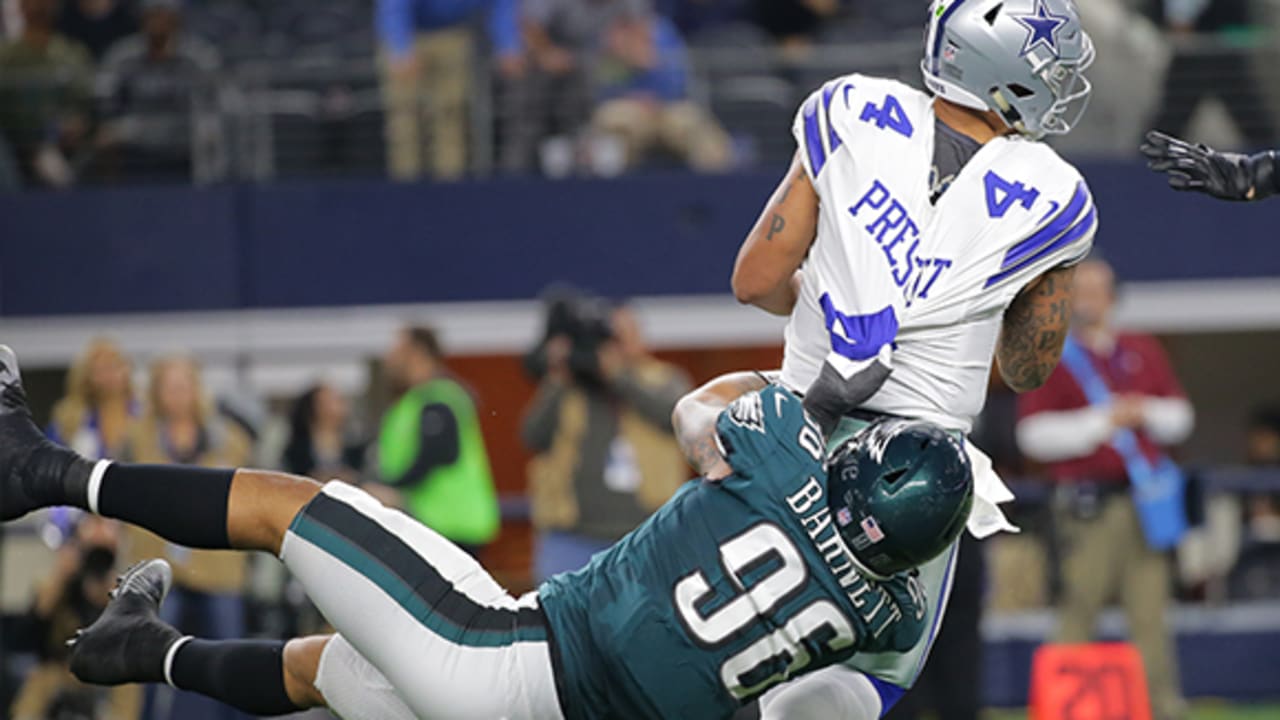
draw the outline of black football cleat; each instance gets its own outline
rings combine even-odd
[[[49,441],[35,424],[28,406],[16,356],[9,346],[0,345],[0,522],[13,520],[39,508],[62,504],[82,504],[92,463],[81,458],[73,452]]]
[[[25,469],[34,452],[48,442],[33,422],[22,385],[16,356],[8,346],[0,345],[0,521],[15,520],[42,505],[28,495],[24,481]]]
[[[152,559],[137,564],[126,571],[112,592],[112,599],[99,618],[86,629],[80,630],[68,643],[71,647],[70,670],[81,682],[110,686],[132,683],[165,683],[164,668],[166,656],[172,644],[183,636],[176,630],[158,617],[159,608],[172,586],[172,571],[166,560]]]

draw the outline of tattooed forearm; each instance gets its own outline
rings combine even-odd
[[[1074,268],[1060,268],[1048,272],[1022,292],[1013,302],[1005,313],[996,358],[1002,377],[1010,388],[1018,392],[1027,392],[1043,385],[1058,363],[1070,324],[1070,306]]]
[[[786,226],[786,219],[778,209],[786,200],[795,184],[794,180],[785,185],[782,190],[773,201],[772,205],[774,209],[767,234],[766,233],[765,241],[772,241],[774,237],[785,230]]]
[[[710,472],[718,465],[724,462],[722,455],[711,434],[706,434],[691,439],[685,448],[687,459],[690,464],[698,474],[704,475]]]
[[[776,315],[790,315],[798,299],[794,291],[794,275],[803,263],[815,238],[819,211],[819,198],[797,155],[787,174],[778,185],[743,243],[735,262],[731,281],[734,294],[739,302],[756,306]]]
[[[677,405],[672,418],[676,439],[691,466],[701,475],[713,479],[727,476],[731,471],[715,439],[715,424],[719,415],[730,402],[745,393],[762,388],[767,383],[755,373],[733,373],[718,378],[685,396]]]

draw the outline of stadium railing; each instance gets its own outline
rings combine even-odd
[[[186,106],[168,112],[189,129],[189,165],[178,179],[200,183],[333,176],[376,176],[384,173],[386,149],[383,136],[384,108],[377,65],[372,58],[309,58],[243,61],[211,75],[190,78]],[[738,167],[772,167],[786,162],[795,147],[789,128],[796,108],[808,92],[829,78],[856,71],[899,78],[918,87],[918,40],[820,45],[800,61],[760,45],[699,47],[690,52],[690,96],[712,111],[733,137]],[[1204,61],[1185,63],[1181,74],[1186,89],[1168,102],[1200,104],[1201,97],[1216,97],[1244,140],[1274,133],[1276,76],[1273,47],[1238,47],[1219,41],[1200,40],[1179,51]],[[1156,116],[1163,80],[1159,57],[1147,64],[1147,76],[1134,77],[1122,60],[1102,57],[1091,72],[1096,87],[1092,107],[1080,129],[1056,143],[1069,153],[1092,156],[1131,155],[1141,130]],[[504,125],[521,119],[502,116],[501,88],[485,62],[476,64],[469,108],[468,174],[483,177],[497,172]],[[105,152],[91,135],[70,155],[71,163],[87,182],[113,183],[162,179],[119,159],[102,163]],[[49,94],[66,87],[69,78],[8,72],[0,76],[0,91],[18,99],[43,85]],[[0,104],[0,128],[11,127],[28,108],[17,102]],[[1222,57],[1246,60],[1228,67],[1252,69],[1224,77]],[[1121,84],[1116,77],[1122,69],[1130,72]]]

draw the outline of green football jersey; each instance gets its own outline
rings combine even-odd
[[[924,630],[925,604],[914,578],[903,575],[882,584],[866,580],[855,568],[840,540],[827,500],[823,441],[819,429],[804,415],[799,399],[778,386],[740,397],[718,420],[717,432],[735,473],[722,481],[691,480],[651,518],[581,570],[553,577],[538,589],[555,644],[558,683],[568,720],[631,718],[710,720],[729,717],[738,708],[785,680],[847,659],[859,651],[904,651],[914,646]]]

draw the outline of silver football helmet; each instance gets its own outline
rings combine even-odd
[[[1050,134],[1066,134],[1077,124],[1087,106],[1092,87],[1083,74],[1095,58],[1092,41],[1082,27],[1074,0],[934,0],[931,4],[922,69],[927,87],[937,96],[971,109],[996,111],[1009,126],[1024,135],[1037,139]]]

